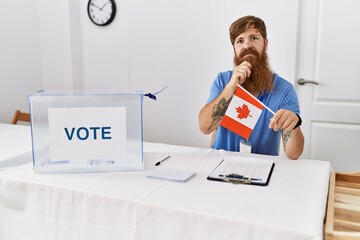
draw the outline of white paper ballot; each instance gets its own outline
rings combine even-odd
[[[171,169],[162,168],[158,169],[150,171],[149,172],[146,177],[153,178],[166,180],[180,182],[185,182],[189,179],[195,175],[195,172],[182,170],[172,169]]]

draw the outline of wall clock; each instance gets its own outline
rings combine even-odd
[[[89,19],[95,24],[99,26],[104,26],[108,25],[112,22],[115,17],[116,13],[116,8],[115,1],[113,0],[89,0],[87,8]]]

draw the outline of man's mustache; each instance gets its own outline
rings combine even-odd
[[[259,57],[259,54],[255,49],[251,48],[247,48],[249,49],[244,49],[242,53],[241,53],[239,57],[242,58],[247,55],[250,54],[252,54],[258,57]]]

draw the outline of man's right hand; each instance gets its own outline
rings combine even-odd
[[[234,68],[232,76],[229,82],[234,88],[234,92],[236,88],[237,83],[238,84],[241,85],[249,78],[251,74],[251,70],[252,66],[251,65],[248,61],[244,61],[239,65]]]

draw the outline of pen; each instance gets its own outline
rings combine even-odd
[[[158,166],[159,165],[164,161],[170,158],[170,155],[168,156],[155,164],[155,166]]]
[[[235,174],[224,175],[220,174],[219,177],[227,178],[232,179],[241,179],[255,181],[262,181],[262,179],[256,178],[251,178],[245,177],[241,175]]]

